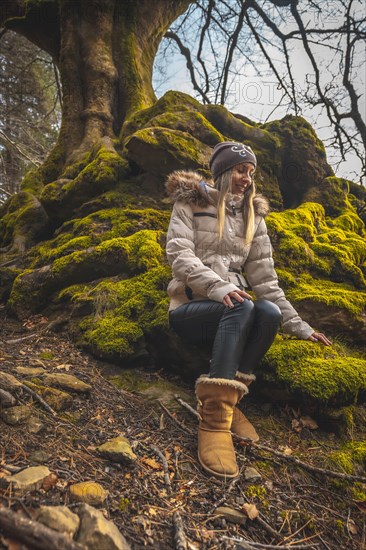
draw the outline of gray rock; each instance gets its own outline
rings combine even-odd
[[[0,409],[3,408],[8,408],[13,406],[16,405],[16,399],[8,392],[2,389],[0,389]]]
[[[104,457],[110,460],[115,462],[128,463],[134,463],[138,457],[133,452],[128,439],[122,436],[119,436],[110,440],[105,443],[97,448],[97,451]]]
[[[0,416],[5,423],[9,425],[16,425],[24,422],[31,416],[34,411],[31,406],[21,405],[17,405],[19,406],[14,406],[10,408],[1,410],[0,412]]]
[[[22,385],[15,377],[10,374],[0,371],[0,388],[6,391],[10,391],[19,389]]]
[[[63,373],[56,373],[52,374],[46,374],[43,376],[43,380],[47,385],[54,386],[61,388],[68,391],[73,391],[79,393],[87,393],[91,391],[92,387],[76,377],[75,376]]]
[[[250,481],[260,480],[262,477],[261,475],[255,468],[251,467],[246,467],[244,473],[245,480]]]
[[[10,487],[14,491],[18,491],[23,493],[32,491],[41,488],[44,481],[51,473],[47,467],[43,466],[36,466],[27,468],[18,473],[11,476],[5,476],[4,478],[0,478],[0,485],[4,487]]]
[[[32,416],[28,419],[27,424],[27,428],[30,433],[38,434],[45,426],[39,419],[38,417]]]
[[[52,455],[42,450],[37,450],[32,453],[29,457],[30,462],[36,463],[40,464],[45,463],[50,459]]]
[[[68,533],[73,537],[79,529],[80,521],[79,517],[65,506],[41,506],[36,512],[35,519],[44,525],[59,532]]]
[[[232,523],[240,524],[241,525],[245,525],[247,521],[247,516],[240,512],[232,508],[225,506],[221,506],[216,509],[214,513],[214,516],[221,516],[226,520]]]
[[[79,506],[78,513],[81,523],[78,535],[77,536],[77,542],[83,544],[91,550],[130,550],[130,547],[126,540],[113,523],[105,518],[101,512],[86,504]]]

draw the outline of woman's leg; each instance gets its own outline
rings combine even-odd
[[[198,455],[199,461],[204,469],[211,474],[223,479],[235,478],[239,473],[232,439],[231,426],[235,407],[247,390],[246,386],[242,383],[233,379],[239,364],[242,353],[243,343],[249,330],[246,324],[252,322],[254,307],[250,301],[246,300],[241,304],[234,302],[234,308],[229,309],[221,303],[209,301],[196,301],[181,306],[170,313],[170,325],[181,337],[195,344],[213,344],[211,367],[209,376],[201,376],[196,382],[195,390],[198,402],[199,423],[198,430]]]
[[[241,303],[233,300],[234,308],[227,308],[224,304],[208,300],[188,302],[170,313],[170,325],[181,337],[195,344],[212,345],[212,357],[209,378],[222,378],[233,379],[239,367],[243,352],[254,321],[254,305],[249,299]]]
[[[244,373],[251,374],[270,347],[274,340],[280,326],[282,317],[279,307],[275,304],[267,300],[260,299],[254,302],[255,318],[242,355],[239,370]]]

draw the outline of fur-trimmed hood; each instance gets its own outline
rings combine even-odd
[[[171,173],[168,177],[165,186],[168,194],[172,202],[181,201],[198,205],[196,206],[204,207],[210,204],[217,204],[219,192],[214,187],[212,182],[204,180],[200,174],[194,171],[187,171],[179,170]],[[253,198],[253,203],[256,214],[265,217],[269,212],[269,201],[263,196],[259,194]]]

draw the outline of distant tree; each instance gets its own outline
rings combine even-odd
[[[0,44],[0,64],[2,68],[0,77],[0,202],[4,201],[6,197],[18,191],[21,178],[27,168],[41,165],[50,149],[55,143],[59,129],[61,109],[58,97],[54,66],[51,58],[39,48],[18,34],[9,31],[2,33]]]

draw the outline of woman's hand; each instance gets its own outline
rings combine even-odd
[[[248,294],[244,291],[238,289],[235,291],[233,291],[227,294],[223,299],[223,301],[224,305],[230,308],[231,308],[235,307],[231,300],[232,297],[234,299],[241,303],[242,302],[243,302],[245,298],[250,300],[254,299]]]
[[[313,332],[308,339],[314,342],[318,341],[323,343],[324,345],[328,346],[332,345],[332,342],[322,333]]]

